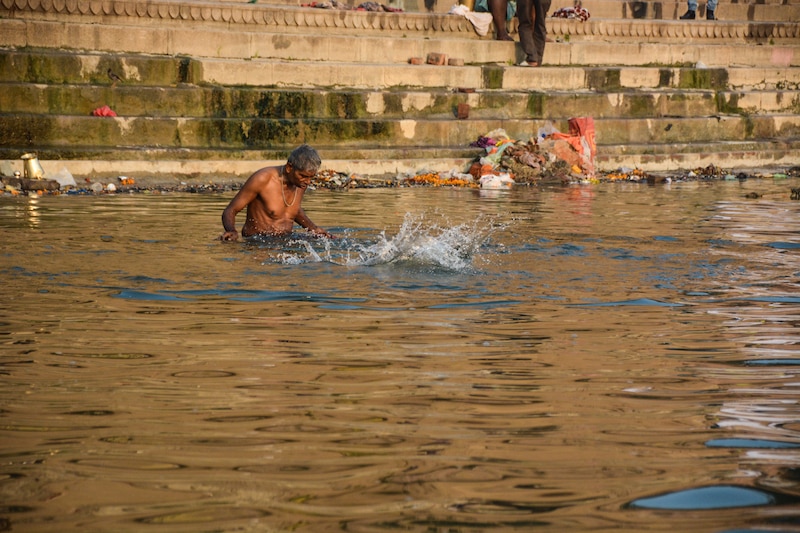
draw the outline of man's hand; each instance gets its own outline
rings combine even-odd
[[[316,236],[322,236],[326,237],[330,239],[334,239],[335,237],[331,234],[325,230],[319,227],[312,228],[314,229],[309,228],[308,231]]]
[[[237,241],[239,237],[238,231],[227,231],[220,235],[219,239],[222,241]]]

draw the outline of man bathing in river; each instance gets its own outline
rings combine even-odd
[[[301,205],[305,191],[321,165],[321,160],[316,150],[305,143],[292,151],[285,165],[262,168],[255,172],[245,183],[223,212],[222,223],[225,231],[219,238],[224,241],[236,241],[239,236],[235,223],[236,215],[246,207],[246,219],[241,232],[245,238],[257,235],[283,235],[291,233],[295,222],[314,234],[332,237],[329,233],[312,222],[306,215]]]

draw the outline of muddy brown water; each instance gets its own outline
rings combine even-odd
[[[795,180],[691,183],[656,186],[622,184],[500,192],[419,188],[309,192],[304,207],[313,220],[337,235],[335,242],[296,237],[255,242],[220,243],[220,214],[231,194],[168,194],[0,198],[2,316],[0,320],[0,530],[40,532],[389,531],[452,532],[498,531],[800,531],[800,202],[788,199]]]

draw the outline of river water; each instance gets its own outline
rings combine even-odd
[[[221,243],[220,213],[233,194],[153,194],[0,198],[2,316],[0,320],[0,530],[33,532],[404,531],[677,532],[800,531],[800,202],[789,199],[796,180],[763,180],[522,188],[508,192],[420,188],[308,192],[304,207],[312,220],[336,234],[334,242],[298,236],[255,242]]]

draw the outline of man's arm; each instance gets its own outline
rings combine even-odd
[[[325,236],[329,238],[333,238],[333,236],[325,230],[316,225],[305,213],[301,206],[297,215],[294,220],[298,224],[302,227],[315,234]]]
[[[257,175],[254,175],[249,178],[223,211],[222,216],[222,224],[225,231],[219,238],[224,241],[235,241],[240,237],[235,224],[236,215],[252,201],[255,199],[258,193]]]

